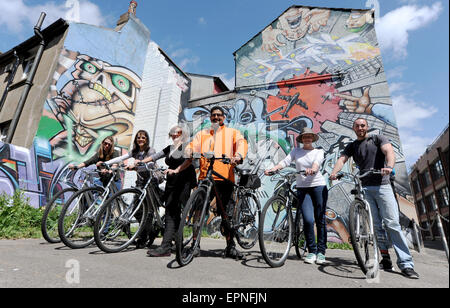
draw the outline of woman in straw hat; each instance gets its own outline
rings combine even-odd
[[[305,174],[298,174],[296,182],[299,206],[302,212],[303,216],[305,236],[308,250],[308,254],[305,259],[306,263],[324,264],[327,239],[327,235],[325,215],[328,192],[325,180],[319,170],[324,158],[324,150],[314,148],[313,143],[318,140],[319,136],[313,132],[311,128],[305,127],[302,132],[296,139],[299,144],[303,144],[303,147],[297,147],[292,150],[290,154],[273,168],[265,170],[266,175],[275,172],[295,163],[297,171],[305,171]],[[317,245],[314,230],[314,221],[317,229]],[[308,194],[309,198],[305,198]]]

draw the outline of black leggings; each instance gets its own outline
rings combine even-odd
[[[165,229],[161,246],[166,247],[166,248],[170,247],[179,226],[181,218],[181,209],[186,203],[190,196],[191,188],[191,184],[188,182],[181,185],[173,188],[169,188],[166,192],[167,196],[166,204],[165,221]]]

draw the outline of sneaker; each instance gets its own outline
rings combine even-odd
[[[415,272],[413,268],[406,268],[402,270],[402,274],[406,277],[412,279],[419,279],[419,274]]]
[[[308,254],[305,259],[304,262],[309,264],[313,264],[315,263],[317,258],[316,254],[312,253],[308,253]]]
[[[316,264],[321,265],[326,263],[326,259],[324,254],[320,253],[318,253],[316,257]]]
[[[244,255],[235,248],[235,246],[227,246],[227,247],[224,252],[224,257],[226,258],[230,258],[238,260],[242,260],[244,256]]]
[[[147,253],[148,256],[153,257],[166,257],[171,255],[170,248],[168,248],[160,246],[161,247],[159,247],[155,249],[149,249]]]
[[[394,266],[393,268],[392,262],[390,258],[391,257],[383,257],[379,265],[379,268],[386,271],[394,271]]]

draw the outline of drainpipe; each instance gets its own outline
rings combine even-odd
[[[8,94],[10,85],[13,83],[18,66],[19,66],[20,60],[19,56],[17,54],[17,50],[14,49],[14,56],[16,59],[16,60],[12,69],[9,75],[7,83],[5,90],[2,95],[2,97],[0,101],[0,111],[2,110],[4,103]]]
[[[41,31],[41,27],[45,18],[46,14],[42,12],[38,21],[34,28],[34,32],[37,37],[40,38],[40,45],[36,54],[32,67],[25,83],[25,87],[23,91],[19,101],[14,115],[9,128],[6,143],[11,143],[16,129],[28,95],[33,83],[32,83],[43,54],[45,47],[45,41]]]

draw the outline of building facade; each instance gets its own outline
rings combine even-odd
[[[46,45],[42,59],[39,64],[23,111],[11,142],[0,141],[0,192],[12,195],[17,188],[23,190],[34,207],[42,207],[53,194],[67,186],[63,180],[68,170],[68,164],[82,162],[93,156],[106,136],[113,136],[118,150],[122,153],[129,152],[136,131],[143,128],[149,132],[152,146],[160,150],[168,144],[168,130],[176,124],[183,104],[186,105],[190,95],[190,79],[165,54],[156,43],[150,41],[150,32],[135,15],[135,11],[131,10],[121,16],[115,29],[111,29],[80,23],[59,20],[42,31],[46,40]],[[39,42],[35,36],[0,56],[0,85],[2,104],[0,111],[1,134],[7,135],[15,105],[23,92],[21,87],[26,83],[26,73]],[[74,174],[69,179],[70,184],[77,184],[78,175]],[[131,0],[130,9],[135,2]]]
[[[408,228],[412,219],[418,220],[412,203],[407,200],[410,190],[404,157],[374,26],[374,12],[370,10],[337,9],[297,6],[292,6],[234,53],[236,69],[236,88],[232,93],[192,100],[180,116],[180,120],[192,124],[194,132],[209,125],[208,111],[215,105],[221,105],[227,112],[226,124],[241,131],[249,142],[248,158],[243,166],[257,172],[263,184],[258,192],[262,205],[273,193],[278,181],[273,177],[264,176],[263,171],[282,160],[297,144],[295,139],[304,127],[310,128],[320,136],[315,145],[325,151],[326,155],[321,170],[328,182],[329,194],[327,214],[328,240],[334,242],[348,242],[348,207],[353,199],[350,191],[353,187],[352,180],[328,181],[328,176],[346,145],[356,138],[352,128],[353,121],[361,117],[367,120],[371,134],[383,134],[390,139],[396,154],[396,173],[395,188],[398,193],[403,225],[407,235],[413,231]],[[350,160],[342,171],[356,172],[355,164]],[[408,235],[412,247],[412,237]]]
[[[413,195],[420,226],[422,230],[428,230],[421,233],[423,237],[429,239],[441,238],[441,234],[438,229],[437,222],[437,214],[444,218],[442,225],[448,242],[449,195],[449,129],[448,125],[443,131],[427,149],[426,151],[412,167],[409,176],[412,194]]]

